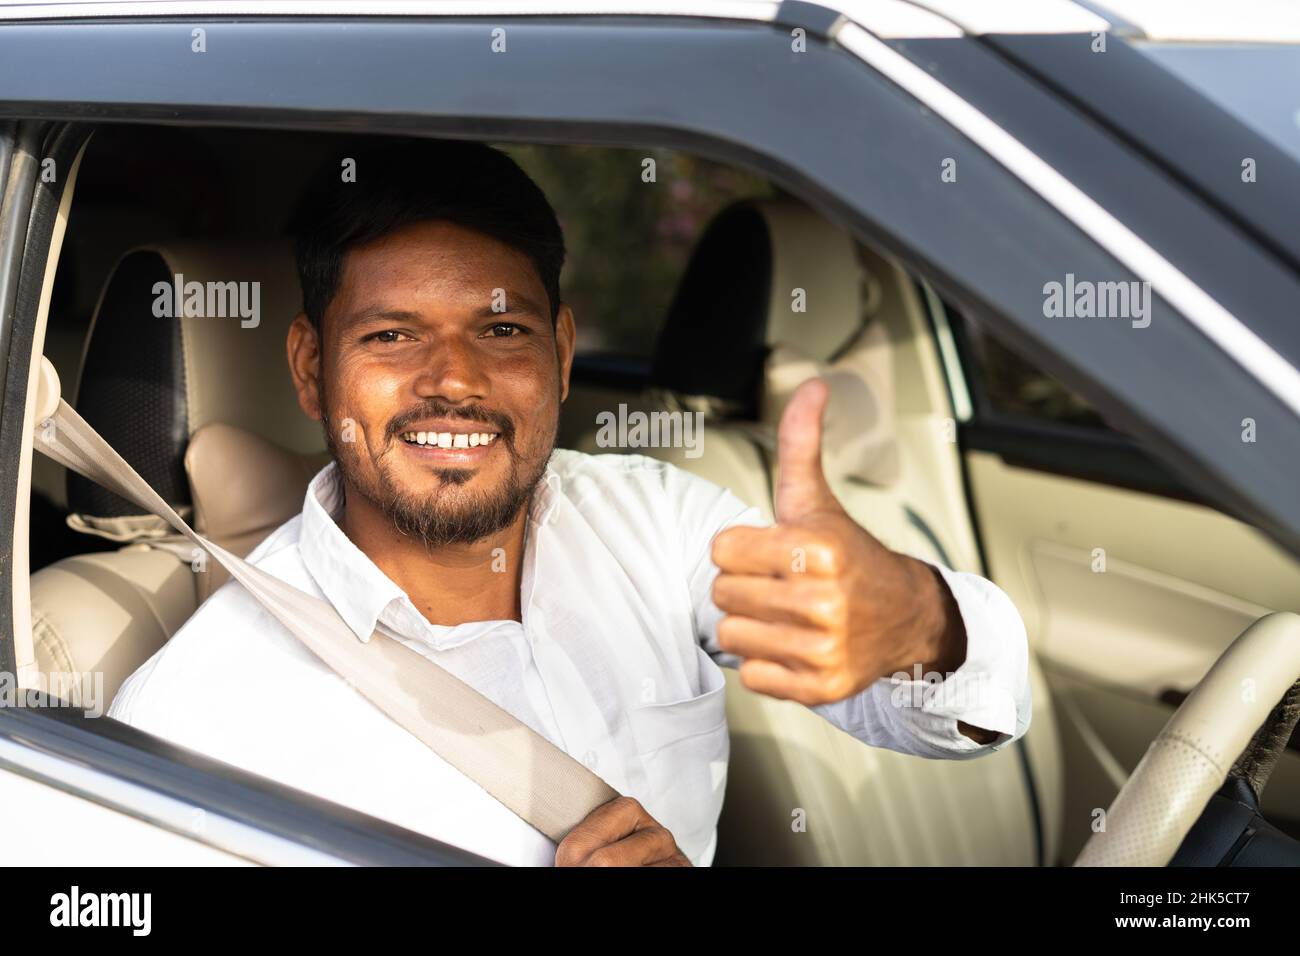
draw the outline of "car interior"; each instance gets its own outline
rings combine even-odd
[[[828,481],[849,514],[891,548],[990,577],[1012,596],[1029,628],[1033,720],[1024,739],[977,760],[930,760],[865,746],[800,705],[751,693],[726,671],[732,751],[715,865],[1055,865],[1071,861],[1180,698],[1247,624],[1272,610],[1300,611],[1300,564],[1260,532],[1192,495],[1100,480],[969,445],[961,427],[1007,416],[1043,422],[1043,447],[1071,429],[1109,430],[1099,415],[944,301],[902,262],[868,246],[804,201],[754,174],[679,153],[576,146],[507,145],[555,204],[572,250],[563,279],[580,327],[579,352],[557,444],[592,453],[627,451],[659,457],[722,485],[771,516],[776,422],[793,386],[812,373],[827,378],[832,395],[826,418]],[[286,367],[284,337],[301,299],[286,223],[306,173],[337,146],[332,136],[213,128],[115,126],[98,129],[83,157],[53,291],[45,345],[70,403],[199,532],[241,557],[301,508],[307,482],[328,459],[319,425],[300,413]],[[191,550],[162,521],[37,455],[33,463],[30,528],[32,641],[41,671],[103,671],[107,700],[226,579],[216,564],[191,565]],[[260,322],[154,317],[153,285],[184,280],[260,282]],[[602,448],[596,415],[619,408],[704,413],[704,450]],[[1262,806],[1271,823],[1300,838],[1300,750],[1294,740],[1274,773]],[[658,181],[644,181],[642,156],[654,156]],[[805,310],[792,309],[792,290],[802,290]]]

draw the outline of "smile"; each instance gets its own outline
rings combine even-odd
[[[455,432],[436,432],[404,432],[400,437],[409,444],[424,446],[435,446],[441,448],[469,448],[490,445],[499,437],[498,433],[484,432],[459,433]]]

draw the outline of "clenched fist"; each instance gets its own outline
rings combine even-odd
[[[692,866],[677,846],[671,833],[650,816],[635,798],[619,797],[596,808],[563,839],[557,847],[555,866]]]

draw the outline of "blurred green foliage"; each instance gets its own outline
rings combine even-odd
[[[568,254],[562,278],[562,294],[575,310],[579,336],[579,351],[649,356],[692,248],[704,227],[717,212],[737,199],[773,195],[765,179],[727,166],[674,151],[555,146],[502,146],[548,195],[564,230]],[[645,159],[655,160],[655,182],[642,181]]]

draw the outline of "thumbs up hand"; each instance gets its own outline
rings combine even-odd
[[[716,632],[721,649],[744,659],[738,671],[742,683],[751,690],[813,706],[853,696],[880,678],[923,664],[923,672],[949,673],[966,660],[965,631],[954,599],[939,574],[927,564],[889,549],[847,515],[827,484],[821,465],[821,419],[830,394],[826,383],[816,378],[801,385],[786,407],[779,426],[776,525],[766,528],[732,527],[715,537],[711,556],[720,570],[713,587],[713,601],[725,614]]]

